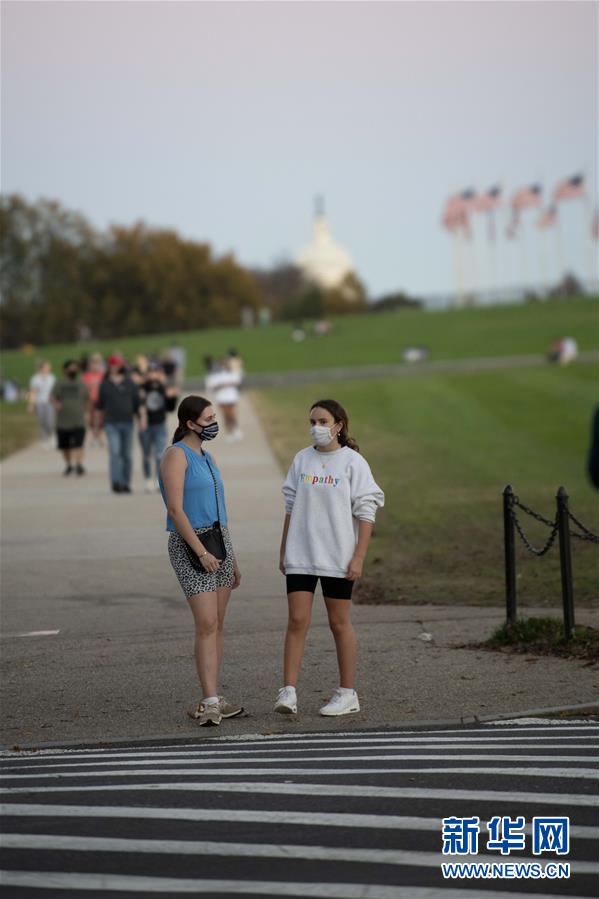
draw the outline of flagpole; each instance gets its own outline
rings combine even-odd
[[[539,262],[541,277],[541,283],[543,294],[543,298],[546,298],[548,286],[547,269],[547,259],[546,252],[547,234],[545,229],[543,229],[542,233],[539,234]]]
[[[598,274],[598,260],[591,231],[593,212],[591,205],[591,200],[588,192],[585,188],[583,210],[583,247],[586,243],[588,257],[590,284],[591,290],[597,290]]]
[[[556,231],[557,249],[557,258],[559,270],[558,271],[557,286],[559,286],[566,273],[565,268],[565,263],[564,248],[563,235],[561,221],[561,217],[559,213],[559,207],[558,207]]]
[[[453,232],[454,238],[454,261],[457,291],[457,301],[456,305],[460,307],[464,305],[464,295],[465,291],[464,284],[464,273],[462,247],[462,229],[459,225]]]
[[[525,291],[527,287],[529,268],[528,269],[527,248],[527,240],[524,216],[521,215],[521,233],[522,237],[521,244],[521,261],[522,283]]]

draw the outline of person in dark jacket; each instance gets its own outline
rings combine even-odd
[[[588,474],[591,481],[594,486],[599,490],[599,404],[595,409],[592,422],[591,437],[587,466]]]
[[[137,417],[140,431],[145,430],[147,424],[145,408],[142,403],[138,388],[130,377],[124,359],[116,354],[108,358],[108,371],[101,385],[96,407],[102,414],[103,424],[108,444],[109,454],[109,471],[112,490],[116,493],[131,493],[132,453],[132,442],[135,416]]]

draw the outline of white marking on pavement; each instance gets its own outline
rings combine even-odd
[[[439,818],[408,816],[337,813],[278,811],[251,811],[236,809],[195,808],[130,806],[69,806],[65,805],[0,803],[0,815],[7,817],[96,818],[179,820],[200,822],[209,824],[215,821],[322,827],[363,828],[430,831],[439,832],[440,826]],[[572,825],[569,830],[571,838],[599,840],[599,827]],[[523,831],[528,834],[532,833],[532,824],[526,824]]]
[[[228,753],[216,753],[220,758],[204,759],[203,754],[194,754],[191,759],[171,758],[168,764],[175,764],[186,772],[185,765],[202,764],[208,766],[218,764],[238,764],[242,761],[246,761],[248,765],[281,764],[297,761],[310,762],[369,761],[492,761],[545,762],[579,762],[594,763],[595,757],[588,755],[581,756],[497,754],[397,754],[390,752],[383,755],[354,755],[312,756],[298,760],[285,757],[261,757],[242,760],[238,758],[231,759],[227,758]],[[59,768],[69,768],[73,776],[87,776],[90,772],[81,769],[92,767],[97,768],[109,766],[150,765],[155,766],[158,772],[169,768],[156,767],[155,757],[145,759],[84,762],[73,761],[48,764],[18,765],[3,766],[1,771],[8,772],[26,768],[31,771],[55,770]],[[21,776],[34,777],[49,777],[54,775],[47,773],[38,774],[33,773]],[[117,771],[122,768],[116,766],[113,770]],[[18,776],[6,773],[7,777]],[[423,767],[422,771],[431,770]],[[102,774],[110,772],[97,772]],[[66,772],[61,772],[64,777]]]
[[[48,636],[60,634],[60,630],[44,630],[40,631],[23,632],[14,634],[3,634],[4,638],[21,637],[31,637]]]
[[[500,719],[492,721],[486,722],[487,726],[499,726],[508,725],[525,726],[531,724],[550,724],[557,725],[563,723],[563,719],[542,718],[530,717],[524,717],[522,718]],[[588,719],[569,719],[569,724],[583,724]],[[595,704],[589,704],[588,708],[595,708]],[[597,706],[597,714],[599,714],[599,706]]]
[[[161,766],[154,769],[148,768],[129,770],[116,769],[112,770],[3,775],[4,780],[88,778],[97,777],[180,776],[261,776],[265,775],[284,776],[326,776],[385,774],[454,774],[477,775],[484,774],[518,776],[599,780],[599,768],[591,768],[481,767],[458,767],[450,766],[438,768],[405,768],[400,766],[388,768],[349,768],[345,767],[325,768],[257,768],[251,771],[246,768],[180,768],[165,768]]]
[[[78,874],[70,872],[34,872],[13,870],[0,872],[0,884],[7,886],[28,887],[33,889],[94,890],[149,893],[160,892],[172,895],[179,893],[208,894],[252,894],[260,896],[288,896],[297,897],[298,891],[308,899],[473,899],[473,889],[450,889],[444,885],[440,887],[388,886],[377,884],[333,883],[260,881],[169,878],[104,874]],[[530,899],[530,892],[492,890],[493,899]],[[535,899],[555,899],[555,894],[534,893]],[[569,899],[589,899],[581,896],[570,896]]]
[[[1,788],[0,793],[8,795],[34,794],[38,796],[50,793],[109,792],[157,791],[176,792],[222,792],[285,795],[316,796],[330,796],[387,799],[445,799],[454,801],[465,800],[472,802],[499,802],[599,807],[599,796],[581,793],[567,794],[555,794],[538,792],[496,791],[399,787],[380,787],[359,785],[297,784],[270,782],[245,782],[232,783],[228,781],[218,782],[210,781],[201,783],[179,782],[136,784],[100,784],[92,786],[55,786],[45,787],[35,786],[20,788]]]
[[[454,738],[457,743],[468,743],[483,740],[495,741],[506,740],[570,739],[567,732],[574,731],[577,739],[596,739],[599,734],[599,727],[589,724],[582,727],[573,727],[567,726],[514,729],[513,736],[498,736],[496,731],[492,736],[488,736],[490,730],[464,727],[458,729],[427,731],[434,736],[424,736],[425,731],[380,731],[367,733],[361,732],[341,732],[330,735],[299,734],[291,737],[287,735],[264,735],[258,734],[221,737],[211,737],[204,740],[198,740],[198,744],[178,743],[157,744],[147,748],[155,750],[175,750],[185,749],[192,745],[263,745],[269,743],[280,745],[286,743],[297,745],[350,742],[354,744],[400,740],[408,735],[409,741],[422,742],[435,742],[438,734],[456,734]],[[102,750],[96,747],[88,749],[60,749],[24,750],[21,755],[41,757],[84,755],[93,753],[106,754],[121,751],[121,747],[108,747]],[[2,750],[0,757],[14,756],[14,750]],[[536,736],[522,736],[522,730],[531,731]],[[549,735],[543,736],[540,731],[551,731]],[[481,734],[486,735],[476,739]]]
[[[359,745],[331,746],[284,748],[277,746],[246,749],[201,749],[196,747],[187,749],[167,751],[121,752],[100,752],[76,755],[66,752],[52,757],[41,752],[27,753],[9,753],[2,761],[17,761],[21,758],[26,762],[39,760],[44,763],[34,767],[43,767],[47,765],[88,765],[87,759],[109,759],[113,761],[121,759],[171,759],[175,761],[185,758],[203,758],[209,756],[220,756],[224,758],[231,756],[248,756],[261,752],[299,753],[348,751],[357,752],[364,750],[364,744]],[[424,740],[392,741],[401,744],[397,748],[405,748],[402,743],[434,743],[422,748],[456,750],[465,744],[474,749],[479,742],[485,744],[479,747],[480,751],[493,748],[496,741],[492,738],[485,738],[491,745],[487,746],[482,738],[474,741],[430,741]],[[541,750],[595,750],[594,744],[565,743],[539,744]],[[499,745],[496,749],[530,749],[530,744],[517,742],[507,746]],[[375,747],[380,750],[393,749],[393,745]],[[7,765],[0,765],[0,770],[7,770]],[[522,739],[538,742],[534,737]],[[498,740],[511,741],[512,738],[498,738]],[[247,757],[248,763],[255,760],[251,757]]]
[[[189,855],[234,858],[302,859],[315,861],[439,868],[441,861],[448,861],[438,852],[373,849],[288,844],[240,843],[225,841],[208,841],[114,838],[34,834],[16,834],[2,833],[2,847],[9,849],[33,849],[37,851],[126,852],[174,855]],[[570,865],[572,874],[599,874],[599,863],[571,860]],[[486,861],[498,861],[495,856],[467,855],[459,858],[462,863],[480,863]],[[538,862],[538,858],[518,856],[517,861],[522,864]]]

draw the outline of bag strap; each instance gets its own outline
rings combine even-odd
[[[218,491],[217,482],[214,473],[210,464],[209,459],[207,454],[205,454],[205,458],[211,475],[213,480],[215,492],[216,501],[217,509],[217,516],[220,525],[220,513],[218,495]]]

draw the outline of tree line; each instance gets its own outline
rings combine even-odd
[[[209,244],[183,238],[174,230],[151,227],[141,222],[128,227],[115,224],[103,232],[94,228],[84,216],[47,199],[31,203],[16,194],[0,197],[0,337],[3,348],[14,348],[29,343],[37,345],[200,329],[217,326],[230,326],[257,319],[260,311],[266,309],[271,320],[297,319],[364,310],[367,304],[366,291],[357,277],[351,274],[337,289],[325,291],[305,281],[299,268],[284,263],[267,270],[250,270],[240,265],[230,253],[217,257]]]

